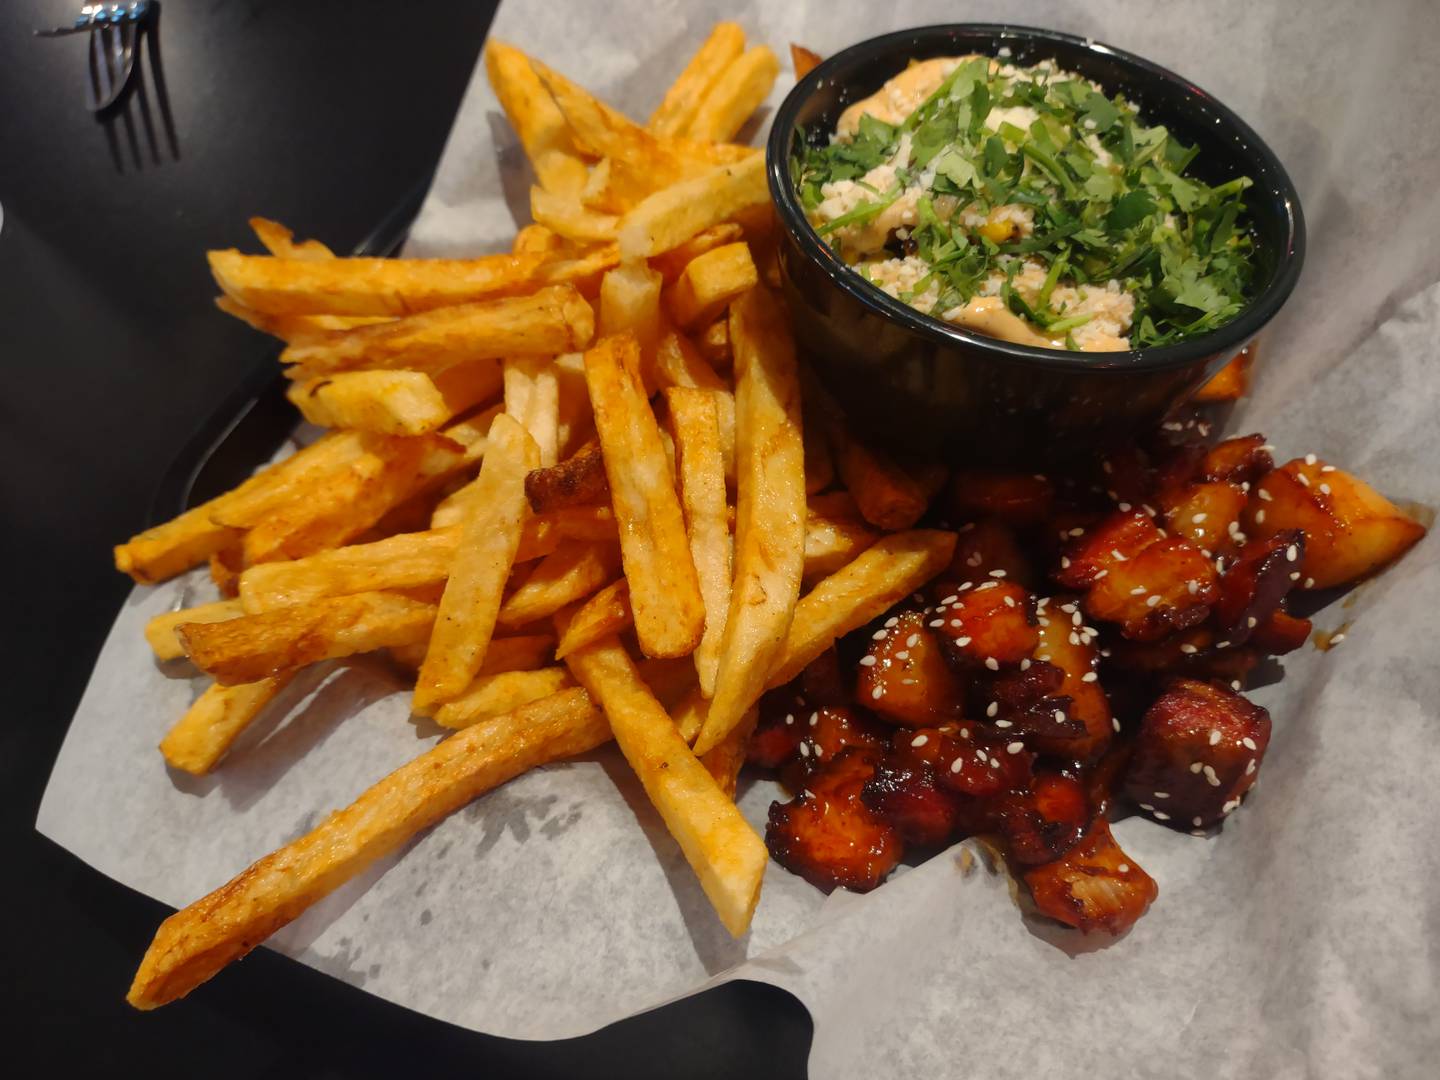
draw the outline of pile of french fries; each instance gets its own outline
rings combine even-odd
[[[224,494],[116,548],[116,567],[149,584],[207,563],[224,600],[157,617],[146,634],[160,660],[186,658],[215,680],[160,743],[171,767],[200,775],[218,766],[241,734],[303,666],[383,649],[414,678],[413,712],[456,732],[362,793],[354,803],[163,923],[128,993],[132,1005],[149,1009],[183,996],[378,858],[487,790],[535,767],[616,741],[731,934],[745,934],[758,899],[768,851],[732,801],[762,691],[788,681],[832,644],[916,590],[950,561],[954,534],[914,528],[935,486],[854,440],[828,404],[807,391],[808,429],[795,350],[774,285],[773,219],[760,151],[732,143],[779,74],[775,54],[719,24],[642,126],[518,49],[492,41],[484,53],[488,74],[534,168],[533,223],[520,230],[510,253],[463,260],[341,258],[267,220],[251,222],[268,255],[210,252],[222,309],[281,339],[290,400],[326,435]]]

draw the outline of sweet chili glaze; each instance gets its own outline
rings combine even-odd
[[[987,836],[999,846],[1039,913],[1085,931],[1125,932],[1149,907],[1159,887],[1111,835],[1109,822],[1135,810],[1171,828],[1207,835],[1240,806],[1262,766],[1271,733],[1268,713],[1241,695],[1247,676],[1264,657],[1290,652],[1307,641],[1311,623],[1285,611],[1288,596],[1338,572],[1368,572],[1399,556],[1425,530],[1358,480],[1310,456],[1276,469],[1263,435],[1244,436],[1208,446],[1194,422],[1172,422],[1146,439],[1054,476],[965,471],[954,474],[936,512],[960,528],[954,562],[921,592],[837,645],[792,683],[764,697],[750,763],[776,771],[794,798],[772,805],[766,839],[775,859],[821,888],[874,889],[911,849],[933,850],[967,836]],[[1285,478],[1308,473],[1314,480],[1283,488]]]

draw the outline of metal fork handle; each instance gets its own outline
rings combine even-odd
[[[152,6],[151,0],[134,0],[130,3],[93,4],[82,7],[81,12],[72,24],[56,28],[34,30],[34,35],[40,37],[57,37],[90,31],[101,26],[137,24],[150,17]]]

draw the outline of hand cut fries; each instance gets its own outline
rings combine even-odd
[[[117,547],[116,566],[148,584],[210,561],[215,582],[238,598],[160,615],[146,629],[157,658],[187,657],[215,680],[160,745],[172,768],[209,772],[303,665],[388,649],[397,674],[414,675],[413,711],[457,731],[362,794],[354,804],[164,923],[138,971],[129,1000],[144,1009],[181,997],[379,857],[484,791],[531,767],[590,750],[614,736],[728,930],[743,935],[755,910],[768,852],[733,803],[763,690],[790,679],[836,640],[919,587],[948,563],[956,538],[945,532],[882,533],[917,518],[934,492],[927,474],[906,470],[858,444],[826,403],[804,429],[796,358],[782,307],[765,286],[777,267],[763,152],[731,144],[776,80],[776,56],[725,22],[699,48],[643,127],[514,46],[489,42],[485,71],[535,173],[529,224],[504,254],[467,259],[346,259],[263,218],[251,223],[268,255],[210,252],[221,309],[283,340],[290,401],[329,433],[229,492]]]
[[[255,682],[228,686],[213,684],[192,705],[160,743],[161,752],[169,766],[196,775],[202,775],[212,770],[239,736],[290,681],[294,671],[286,671]]]
[[[683,525],[681,509],[655,418],[638,380],[639,346],[633,337],[606,338],[586,354],[586,373],[614,507],[620,525],[621,549],[640,646],[648,657],[670,657],[689,654],[701,640],[705,612]]]
[[[667,714],[643,682],[632,661],[614,637],[579,649],[565,663],[604,711],[619,746],[684,853],[721,920],[732,935],[739,937],[747,931],[758,898],[768,855],[767,848],[681,738]]]
[[[145,629],[145,636],[157,659],[163,661],[175,660],[185,655],[183,647],[175,631],[180,624],[188,624],[220,622],[247,614],[240,600],[230,599],[165,613],[155,617],[148,622]]]
[[[329,816],[317,828],[254,864],[232,881],[164,921],[143,960],[126,998],[138,1009],[152,1009],[184,996],[384,855],[481,794],[535,766],[588,751],[610,739],[609,727],[584,690],[572,689],[522,707],[508,715],[468,729],[441,742],[364,792],[350,807]]]
[[[735,348],[736,390],[736,469],[739,488],[736,527],[733,591],[722,642],[715,688],[705,725],[696,741],[696,752],[703,755],[729,733],[761,695],[766,675],[783,643],[798,598],[803,568],[805,490],[800,390],[795,351],[783,310],[774,298],[757,288],[744,296],[731,308],[731,335]]]
[[[479,671],[499,613],[502,587],[514,562],[528,508],[523,489],[525,474],[538,465],[539,452],[533,440],[515,420],[502,414],[491,427],[489,446],[463,523],[459,546],[439,606],[430,645],[417,679],[414,710],[425,716],[438,704],[458,696]]]
[[[498,396],[502,386],[500,366],[494,359],[452,365],[433,376],[417,371],[400,370],[344,372],[297,382],[286,393],[307,421],[322,427],[345,428],[391,435],[416,436],[434,432],[457,415]]]

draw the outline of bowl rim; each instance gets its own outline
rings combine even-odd
[[[1237,351],[1275,316],[1295,287],[1304,262],[1306,234],[1299,194],[1276,154],[1242,118],[1197,84],[1150,60],[1089,37],[1016,23],[938,23],[893,32],[859,41],[821,62],[792,88],[777,108],[766,143],[768,185],[781,222],[806,257],[819,265],[833,283],[857,301],[938,345],[988,351],[1027,365],[1073,371],[1129,373],[1175,369],[1224,352]],[[789,171],[789,151],[798,113],[824,81],[853,62],[914,48],[920,38],[958,34],[1065,44],[1103,55],[1135,69],[1138,75],[1168,83],[1206,108],[1239,140],[1242,149],[1271,181],[1271,194],[1283,203],[1288,233],[1283,249],[1276,251],[1276,270],[1270,282],[1232,321],[1204,334],[1171,345],[1111,352],[1073,352],[1012,343],[953,326],[888,295],[845,264],[808,222]]]

